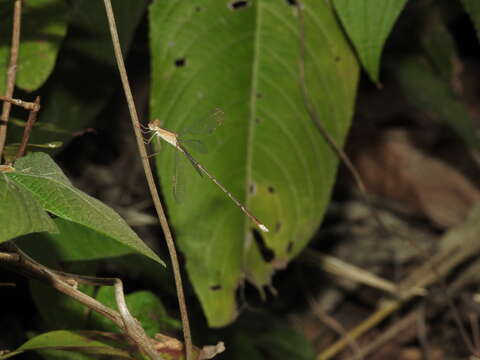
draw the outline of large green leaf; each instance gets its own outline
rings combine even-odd
[[[25,0],[23,4],[21,24],[19,58],[17,69],[16,85],[24,90],[31,91],[38,89],[47,79],[54,67],[59,49],[67,30],[67,14],[68,8],[64,0]],[[1,1],[0,6],[0,20],[2,24],[0,35],[0,94],[4,93],[5,89],[7,69],[9,64],[14,1]]]
[[[8,178],[6,174],[0,172],[0,243],[4,242],[19,236],[35,232],[58,232],[58,229],[40,204],[31,193]]]
[[[16,171],[6,174],[10,179],[29,191],[40,203],[45,209],[61,218],[77,223],[108,237],[162,264],[162,260],[146,245],[116,212],[98,200],[73,187],[61,170],[47,154],[37,152],[29,154],[15,162]],[[71,241],[72,239],[65,238],[64,241]]]
[[[75,351],[98,355],[113,356],[131,359],[129,352],[125,350],[119,349],[110,345],[107,337],[102,337],[101,333],[82,331],[68,331],[60,330],[46,333],[36,336],[26,342],[14,351],[0,356],[0,360],[4,360],[27,351],[36,350],[47,350],[54,349]]]
[[[477,34],[478,39],[480,40],[480,2],[477,0],[461,0],[464,7],[466,11],[470,17],[475,27]]]
[[[271,275],[302,250],[321,222],[334,181],[338,161],[324,141],[306,112],[299,84],[299,20],[297,8],[286,1],[265,1],[233,2],[210,0],[198,4],[164,0],[154,2],[150,9],[151,49],[153,78],[151,96],[152,118],[160,118],[166,128],[176,131],[195,127],[216,108],[222,108],[226,114],[224,123],[214,134],[204,139],[210,151],[206,155],[194,156],[261,220],[270,228],[270,233],[260,233],[250,221],[212,182],[200,177],[190,166],[186,174],[186,200],[180,204],[175,203],[172,193],[174,150],[171,146],[163,146],[156,162],[170,215],[181,249],[185,254],[188,273],[211,326],[223,326],[236,317],[235,292],[245,275],[259,288],[270,283]],[[323,1],[304,1],[307,88],[312,101],[324,125],[341,146],[350,124],[358,73],[358,67],[330,7]],[[262,258],[258,244],[269,249],[271,258]]]
[[[372,81],[378,82],[379,68],[381,53],[385,42],[395,22],[408,0],[332,0],[338,14],[346,31],[357,51],[359,57],[363,66],[368,73]]]

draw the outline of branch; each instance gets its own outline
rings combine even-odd
[[[22,140],[16,156],[16,160],[17,159],[23,156],[26,150],[31,132],[34,124],[37,118],[38,112],[40,108],[40,98],[41,97],[37,96],[34,103],[33,102],[32,110],[30,110],[27,122],[24,131]]]
[[[115,323],[138,347],[142,352],[146,354],[152,359],[162,359],[155,349],[151,340],[145,333],[139,322],[130,314],[125,301],[123,290],[123,285],[120,279],[116,278],[99,278],[70,274],[50,269],[32,259],[13,243],[6,243],[1,246],[11,252],[0,252],[0,263],[17,272],[36,279],[48,284],[60,292],[79,302],[109,319]],[[97,300],[85,294],[76,288],[77,283],[83,283],[91,285],[114,286],[116,300],[120,313],[104,305]]]
[[[9,67],[7,73],[6,86],[5,95],[10,98],[12,97],[14,90],[16,75],[18,58],[20,39],[21,22],[22,0],[15,0],[14,9],[13,25],[11,46]],[[1,159],[3,150],[5,145],[7,130],[7,125],[10,113],[11,105],[9,102],[4,102],[0,119],[0,161]]]
[[[162,205],[152,172],[140,127],[140,125],[123,59],[112,7],[110,0],[104,0],[113,46],[118,68],[126,98],[141,159],[144,170],[154,205],[164,234],[171,260],[174,277],[182,322],[186,353],[186,360],[193,360],[193,349],[187,308],[184,293],[179,263],[172,234]]]
[[[13,98],[6,96],[0,96],[0,100],[3,101],[8,102],[14,105],[24,108],[24,109],[29,111],[33,110],[35,111],[39,111],[40,107],[34,102],[29,102],[18,99]]]

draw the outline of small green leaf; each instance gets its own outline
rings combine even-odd
[[[447,28],[439,8],[435,6],[433,9],[429,9],[425,17],[425,22],[421,36],[421,43],[435,71],[447,82],[451,82],[455,76],[455,64],[458,60],[457,57],[455,44],[451,34]]]
[[[8,163],[14,162],[18,154],[19,149],[21,144],[19,143],[9,143],[9,144],[5,146],[3,154],[4,159]],[[50,143],[40,144],[33,144],[29,143],[27,146],[27,151],[30,149],[34,148],[55,149],[60,147],[64,144],[63,143],[59,141],[48,142]]]
[[[17,171],[7,174],[9,178],[29,191],[40,203],[46,210],[66,220],[77,223],[112,239],[162,264],[163,262],[136,234],[116,212],[98,200],[73,187],[61,170],[47,154],[37,152],[28,155],[16,161],[15,166]]]
[[[152,338],[158,333],[162,333],[175,331],[179,329],[180,325],[178,320],[169,317],[163,305],[158,297],[151,292],[147,291],[137,291],[126,296],[126,302],[129,310],[133,317],[139,320],[147,335]],[[97,294],[96,299],[112,309],[117,309],[114,290],[114,287],[101,287]],[[114,323],[102,316],[96,313],[92,315],[92,323],[91,327],[98,330],[117,332],[120,330]]]
[[[394,73],[401,86],[408,101],[419,110],[432,115],[433,119],[444,122],[454,129],[467,145],[474,149],[479,149],[480,143],[476,129],[466,105],[460,101],[453,91],[449,81],[434,71],[429,65],[425,58],[421,57],[411,57],[396,64],[394,69]]]
[[[56,233],[58,230],[54,223],[34,196],[28,191],[14,182],[5,174],[0,171],[0,243],[4,242],[19,236],[36,232],[47,232]]]
[[[27,91],[37,90],[48,78],[54,67],[59,49],[67,30],[67,14],[68,8],[64,0],[27,0],[22,3],[22,14],[20,40],[19,59],[17,69],[16,85]],[[0,34],[0,93],[3,94],[5,90],[5,82],[10,53],[12,24],[14,1],[2,1],[0,5],[0,20],[2,24],[2,30]]]
[[[304,336],[295,330],[287,324],[283,324],[278,321],[269,321],[270,327],[269,325],[268,330],[259,335],[257,339],[257,346],[263,350],[262,353],[270,354],[266,359],[275,359],[284,358],[288,359],[309,360],[315,359],[316,352],[313,347]]]
[[[304,336],[296,330],[287,322],[274,317],[272,315],[256,313],[257,314],[247,314],[237,325],[234,341],[230,349],[229,349],[235,359],[253,359],[257,360],[278,359],[315,360],[315,351],[312,345]]]
[[[26,342],[14,351],[0,356],[0,360],[5,360],[26,351],[37,350],[47,350],[52,349],[67,350],[79,352],[83,352],[95,355],[114,356],[122,358],[131,359],[130,354],[126,351],[115,347],[108,344],[108,337],[103,337],[100,333],[85,331],[70,331],[60,330],[46,333],[34,337]]]
[[[408,0],[332,0],[341,21],[357,52],[363,66],[368,73],[373,82],[378,82],[380,60],[383,47],[386,40],[391,31],[396,20]]]
[[[477,33],[477,37],[480,41],[480,2],[477,0],[461,0],[466,12],[467,12],[471,19],[475,27]]]

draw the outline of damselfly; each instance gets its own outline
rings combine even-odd
[[[160,127],[160,120],[154,120],[148,123],[147,132],[151,133],[151,137],[147,141],[148,144],[155,137],[162,139],[174,147],[178,152],[184,154],[194,168],[199,174],[201,176],[205,175],[223,191],[243,212],[248,217],[264,232],[269,232],[268,228],[262,223],[252,214],[248,210],[240,201],[201,164],[186,150],[185,145],[187,143],[200,143],[197,141],[185,141],[176,133]],[[182,175],[177,173],[178,166],[176,164],[175,169],[173,182],[174,186],[173,190],[175,195],[178,193],[181,179],[177,178]],[[223,112],[218,108],[210,118],[218,122],[218,118]],[[213,131],[215,124],[213,123],[214,126],[206,127],[209,132]]]

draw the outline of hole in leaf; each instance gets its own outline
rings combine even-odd
[[[268,186],[267,189],[269,193],[275,193],[275,190],[273,186]]]
[[[287,246],[287,250],[286,248],[287,253],[291,253],[293,249],[293,242],[289,242]]]
[[[298,4],[297,0],[286,0],[287,4],[291,6],[298,6]]]
[[[217,291],[221,289],[223,287],[219,284],[215,284],[217,285],[213,285],[209,288],[213,291]]]
[[[249,5],[248,1],[242,0],[236,0],[238,1],[234,1],[229,5],[232,10],[239,10],[245,8]]]
[[[184,67],[186,64],[186,59],[184,58],[179,58],[175,60],[174,63],[176,67]]]
[[[254,239],[258,247],[262,257],[265,262],[268,263],[272,261],[274,259],[275,255],[273,251],[274,250],[272,250],[266,246],[264,239],[262,235],[257,229],[252,229]]]

